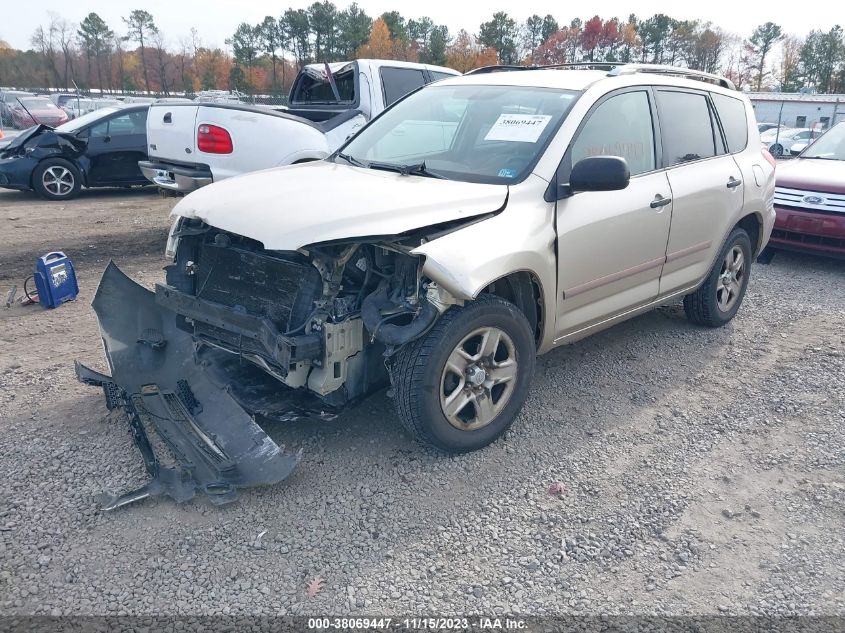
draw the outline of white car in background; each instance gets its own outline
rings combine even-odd
[[[818,134],[809,128],[793,128],[779,129],[775,128],[761,134],[761,140],[765,148],[774,156],[779,158],[787,154],[788,150],[797,142],[808,142],[818,135]]]

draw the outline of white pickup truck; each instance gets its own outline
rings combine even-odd
[[[175,103],[153,104],[149,112],[147,126],[148,160],[138,163],[145,177],[161,188],[186,193],[216,181],[244,173],[325,158],[376,115],[409,92],[429,83],[460,74],[450,68],[390,60],[361,59],[356,61],[306,65],[300,72],[291,88],[289,108],[279,110],[240,103]]]

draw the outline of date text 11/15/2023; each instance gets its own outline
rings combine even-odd
[[[372,630],[395,631],[430,631],[447,630],[458,631],[481,630],[524,630],[527,625],[525,621],[519,618],[497,617],[476,617],[471,618],[463,617],[411,617],[399,618],[377,617],[316,617],[308,619],[307,626],[308,630]]]

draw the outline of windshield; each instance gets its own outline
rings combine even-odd
[[[835,160],[845,160],[845,123],[840,123],[832,128],[820,137],[801,154],[801,158],[815,158]]]
[[[20,98],[19,101],[28,109],[59,109],[51,100],[44,98]]]
[[[75,132],[88,124],[96,121],[110,114],[121,109],[117,107],[107,107],[89,113],[74,119],[55,128],[57,132],[70,133]]]
[[[526,177],[568,112],[578,92],[523,86],[434,85],[413,94],[382,114],[343,148],[338,157],[366,167],[383,168],[384,164],[410,166],[413,173],[469,182],[500,184],[515,184]]]

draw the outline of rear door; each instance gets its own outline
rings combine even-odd
[[[660,87],[655,89],[661,131],[663,164],[667,171],[672,197],[672,217],[665,263],[660,283],[660,294],[664,295],[696,285],[707,273],[733,220],[742,208],[744,191],[743,175],[735,160],[728,152],[717,123],[708,93],[702,91]]]
[[[194,156],[196,139],[196,120],[199,106],[195,104],[172,104],[153,104],[149,109],[147,124],[147,137],[148,151],[150,159],[161,159],[184,163],[192,163],[197,162]]]

